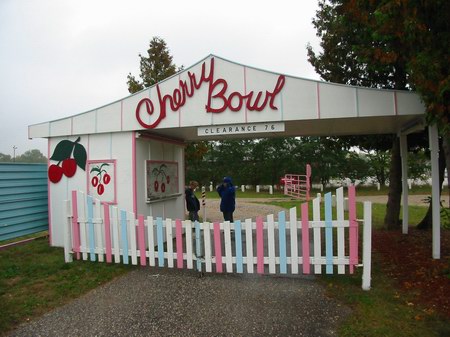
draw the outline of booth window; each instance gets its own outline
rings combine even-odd
[[[178,170],[178,163],[171,161],[164,161],[146,160],[146,200],[149,202],[167,199],[179,195]]]

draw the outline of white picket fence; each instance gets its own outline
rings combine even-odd
[[[239,221],[218,223],[198,222],[147,217],[140,215],[136,219],[134,214],[100,202],[81,192],[72,191],[72,199],[64,201],[67,220],[65,227],[65,262],[71,262],[74,256],[79,259],[111,263],[127,263],[153,266],[175,268],[185,268],[208,272],[290,274],[321,274],[324,268],[326,274],[353,272],[355,267],[363,267],[362,280],[362,289],[370,290],[371,274],[371,202],[364,202],[364,220],[356,220],[355,186],[350,186],[348,190],[349,209],[347,221],[344,217],[344,189],[339,187],[336,191],[336,219],[332,218],[333,211],[330,192],[324,195],[324,212],[321,212],[321,198],[313,199],[312,220],[309,214],[308,203],[301,204],[300,218],[297,217],[297,208],[289,209],[289,222],[286,218],[286,211],[279,212],[277,222],[273,214],[267,216],[266,221],[261,217]],[[358,251],[358,221],[363,227],[363,249],[362,264],[359,264]]]

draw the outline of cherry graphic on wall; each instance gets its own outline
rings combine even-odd
[[[91,183],[93,187],[97,189],[98,196],[103,194],[105,190],[105,186],[109,184],[111,180],[111,177],[104,168],[105,167],[110,165],[107,163],[102,163],[101,165],[95,166],[90,170],[90,174],[91,173],[97,174],[91,178]]]
[[[166,189],[166,184],[169,185],[170,183],[170,177],[166,172],[167,168],[167,164],[161,164],[159,168],[155,167],[152,171],[152,175],[155,179],[153,183],[154,191],[156,192],[165,193]]]
[[[48,174],[49,180],[53,183],[57,183],[61,180],[63,175],[69,178],[74,176],[78,167],[85,170],[87,156],[85,148],[80,144],[80,136],[75,141],[63,140],[57,144],[53,153],[49,160],[58,162],[49,166]]]

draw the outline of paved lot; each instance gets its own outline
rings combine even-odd
[[[206,336],[336,336],[337,323],[350,314],[350,310],[327,298],[322,288],[310,277],[276,277],[272,276],[208,274],[199,279],[198,273],[191,271],[143,267],[94,290],[82,297],[49,313],[37,320],[20,327],[10,335],[13,336]]]

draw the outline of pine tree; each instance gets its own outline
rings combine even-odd
[[[127,83],[129,92],[134,93],[149,87],[176,73],[177,69],[175,64],[173,64],[173,58],[170,54],[165,41],[161,38],[157,37],[153,37],[149,45],[149,49],[147,50],[148,56],[143,56],[139,53],[140,63],[140,80],[136,79],[130,72],[127,77]]]

